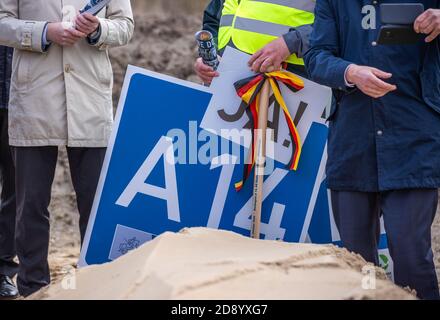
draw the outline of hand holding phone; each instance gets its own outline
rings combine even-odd
[[[421,38],[419,34],[415,31],[414,24],[416,20],[424,11],[424,5],[420,3],[387,3],[385,4],[381,4],[380,8],[381,12],[381,19],[382,25],[377,42],[378,44],[387,45],[405,45],[417,43]]]
[[[420,15],[415,21],[414,26],[415,32],[428,35],[425,40],[427,42],[431,42],[435,39],[440,35],[440,9],[429,9]]]
[[[96,31],[98,28],[100,23],[98,18],[89,13],[85,12],[85,13],[80,14],[76,17],[75,22],[75,29],[87,35],[89,35]]]

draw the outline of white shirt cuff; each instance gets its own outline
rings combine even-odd
[[[44,28],[42,38],[42,45],[43,51],[46,51],[52,43],[52,42],[47,39],[48,27],[49,23],[47,23]]]
[[[350,88],[354,88],[355,86],[355,84],[352,84],[348,82],[347,78],[347,74],[348,70],[352,65],[349,65],[346,69],[344,73],[344,77],[345,85]]]

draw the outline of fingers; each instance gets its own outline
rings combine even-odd
[[[352,83],[353,83],[365,94],[374,98],[379,98],[384,96],[390,92],[397,90],[397,86],[388,83],[380,79],[389,79],[393,76],[391,74],[375,68],[364,66],[350,65],[347,72],[347,80]]]
[[[208,78],[213,79],[211,78],[217,77],[219,76],[218,72],[214,71],[200,71],[198,72],[197,72],[199,76],[204,78]]]
[[[421,25],[426,23],[426,19],[427,21],[430,16],[431,16],[430,11],[431,10],[427,10],[416,19],[414,23],[414,29],[417,33],[421,33]]]
[[[264,51],[260,50],[258,51],[253,55],[251,57],[248,63],[248,66],[251,67],[258,58],[260,58],[263,52]]]
[[[268,67],[266,71],[262,71],[265,72],[270,73],[276,71],[276,70],[280,70],[280,68],[277,68],[273,66],[269,66],[271,67]]]
[[[99,19],[94,16],[90,14],[86,13],[82,14],[80,14],[76,17],[75,21],[76,29],[82,32],[82,33],[89,34],[93,32],[97,27],[99,23]]]
[[[267,70],[271,69],[275,69],[270,58],[266,58],[261,65],[260,69],[257,71],[262,72],[270,72]]]
[[[427,42],[431,42],[437,38],[440,34],[440,29],[436,30],[435,30],[424,40]]]
[[[282,66],[281,67],[281,63],[277,62],[273,63],[272,62],[270,58],[269,58],[265,60],[265,61],[262,65],[259,71],[260,72],[264,73],[268,73],[281,70]]]
[[[214,74],[210,73],[212,74],[198,74],[199,78],[203,81],[203,83],[207,84],[211,84],[212,80],[219,75]]]
[[[91,23],[96,24],[96,23],[100,21],[99,20],[96,16],[92,15],[89,13],[86,13],[82,14],[83,17]]]
[[[87,18],[82,14],[81,14],[77,16],[76,19],[76,23],[80,23],[79,22],[83,25],[87,25],[89,23]]]
[[[439,11],[435,9],[429,9],[417,18],[414,24],[414,28],[417,33],[421,33],[429,35],[425,38],[425,42],[431,42],[435,39],[440,35],[440,22]]]
[[[74,39],[79,40],[79,39],[87,37],[87,34],[84,33],[78,30],[71,28],[66,30],[67,35],[71,36]]]
[[[253,64],[251,66],[251,70],[255,72],[260,72],[261,66],[265,61],[268,58],[261,55],[253,62]]]
[[[73,37],[64,36],[63,35],[61,45],[64,46],[72,46],[78,41],[72,38]]]
[[[384,96],[390,92],[397,90],[396,86],[385,82],[379,78],[387,79],[393,76],[390,74],[374,68],[372,68],[369,76],[365,80],[363,87],[361,88],[364,93],[374,98],[379,98]]]
[[[385,82],[376,77],[372,77],[370,81],[371,85],[371,86],[383,91],[388,92],[396,90],[398,88],[394,85],[392,85]]]
[[[253,55],[249,61],[248,64],[252,71],[257,72],[270,72],[281,69],[281,64],[290,54],[287,46],[283,38],[278,38],[268,44],[263,48]]]
[[[80,15],[77,20],[75,22],[76,29],[81,32],[87,34],[89,34],[89,30],[88,26],[84,23],[83,19],[79,19]]]
[[[257,73],[264,73],[276,71],[281,69],[281,62],[277,61],[275,57],[270,57],[265,56],[265,57],[262,56],[256,60],[255,61],[251,67],[251,70]]]
[[[86,34],[83,33],[75,29],[66,29],[64,33],[62,41],[64,46],[72,46],[79,40],[86,37]]]
[[[195,67],[196,72],[200,72],[205,73],[213,72],[215,73],[214,69],[212,67],[205,64],[204,64],[202,59],[200,58],[198,58],[196,62]]]
[[[384,96],[393,90],[388,90],[381,88],[376,85],[372,83],[368,83],[370,84],[366,84],[362,89],[363,92],[368,95],[374,98],[379,98]]]
[[[210,85],[212,82],[214,77],[210,77],[199,75],[199,77],[204,84]]]
[[[216,71],[211,67],[204,64],[201,58],[198,58],[194,66],[194,68],[196,72],[199,77],[204,83],[209,84],[211,83],[213,78],[219,76],[219,73]]]
[[[372,71],[373,75],[370,80],[372,85],[381,90],[388,92],[396,90],[398,88],[394,85],[392,85],[381,80],[378,78],[387,79],[392,78],[392,74],[390,73],[385,72],[375,68],[372,68]]]
[[[363,91],[363,93],[373,98],[380,98],[384,96],[385,94],[377,90],[370,88],[365,88]]]
[[[390,92],[393,91],[397,90],[397,86],[389,84],[372,75],[368,80],[368,82],[361,88],[364,93],[374,98],[379,98],[384,96]]]
[[[82,32],[86,34],[90,34],[91,33],[96,29],[99,23],[99,19],[94,16],[87,13],[83,14],[81,14],[76,17],[75,24],[77,29]]]
[[[387,72],[385,72],[376,68],[372,68],[372,70],[373,74],[380,78],[384,79],[388,79],[392,77],[392,74]]]
[[[419,33],[428,34],[429,34],[434,30],[435,26],[435,17],[431,17],[426,19],[420,24],[419,29]]]
[[[362,91],[366,94],[374,98],[380,98],[386,95],[390,91],[383,90],[378,88],[374,86],[365,86]]]

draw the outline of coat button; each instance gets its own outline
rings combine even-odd
[[[383,135],[383,131],[382,130],[378,130],[377,133],[378,136],[382,136]]]
[[[66,73],[70,73],[72,70],[72,69],[70,64],[66,64],[65,67],[65,71]]]

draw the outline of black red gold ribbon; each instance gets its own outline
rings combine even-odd
[[[302,148],[300,138],[296,127],[280,91],[279,82],[283,83],[292,91],[296,93],[304,88],[304,84],[303,80],[291,73],[284,71],[277,71],[275,72],[259,74],[248,78],[237,81],[234,85],[238,95],[246,104],[251,123],[253,128],[252,133],[252,144],[250,152],[251,160],[246,162],[242,181],[235,184],[236,191],[240,191],[250,175],[255,163],[255,130],[258,129],[258,109],[261,90],[264,84],[265,80],[269,81],[276,100],[281,107],[288,125],[291,138],[294,145],[292,151],[292,157],[288,166],[289,170],[297,170]]]

